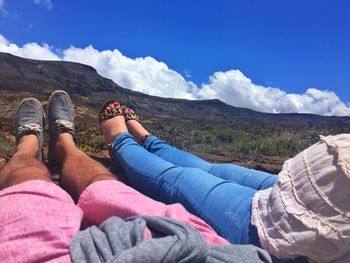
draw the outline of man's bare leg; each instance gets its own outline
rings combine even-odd
[[[48,105],[48,115],[50,142],[49,147],[49,163],[54,163],[59,165],[61,169],[60,176],[61,174],[61,185],[71,196],[76,202],[78,201],[80,196],[89,185],[97,181],[104,180],[117,180],[103,165],[92,159],[76,147],[73,137],[74,131],[74,118],[75,118],[73,102],[67,93],[61,90],[57,90],[51,94]],[[120,122],[124,122],[123,118]]]
[[[38,139],[36,135],[26,135],[21,138],[17,147],[16,152],[9,162],[1,169],[0,174],[0,190],[18,184],[31,180],[42,180],[52,182],[50,178],[50,174],[45,165],[40,161],[36,159],[39,149],[39,143]]]
[[[61,186],[71,195],[73,199],[77,202],[82,192],[91,184],[97,181],[104,180],[116,180],[116,177],[111,174],[103,165],[94,160],[89,157],[83,152],[77,148],[74,142],[72,135],[68,133],[62,133],[58,135],[56,143],[56,154],[57,160],[61,165]]]

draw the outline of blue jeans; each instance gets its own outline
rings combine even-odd
[[[132,186],[144,194],[154,199],[168,204],[181,203],[187,210],[201,218],[214,228],[218,234],[234,244],[251,244],[261,247],[256,228],[250,224],[252,199],[256,191],[272,187],[277,180],[277,176],[272,174],[242,167],[232,164],[211,164],[189,153],[176,149],[154,136],[147,137],[142,148],[129,133],[122,133],[114,138],[112,145],[112,154],[122,165]],[[272,257],[274,263],[307,263],[308,261],[304,256],[289,260],[282,260]]]
[[[129,133],[122,133],[115,138],[112,144],[112,151],[114,156],[120,163],[124,169],[131,184],[137,190],[154,199],[168,204],[181,203],[187,210],[203,219],[215,229],[217,233],[234,244],[254,244],[260,246],[256,229],[250,224],[252,198],[257,190],[263,189],[273,186],[276,181],[277,177],[271,174],[246,168],[231,164],[211,164],[191,154],[177,149],[152,135],[146,139],[142,148]]]

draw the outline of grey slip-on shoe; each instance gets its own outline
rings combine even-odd
[[[33,134],[37,136],[39,141],[39,151],[37,157],[38,160],[43,161],[43,151],[44,135],[45,115],[41,103],[37,99],[33,98],[26,98],[20,103],[17,109],[15,114],[14,125],[16,141],[16,144],[18,144],[21,138],[26,135]]]
[[[61,90],[57,90],[52,93],[49,99],[48,106],[48,118],[49,132],[49,136],[50,144],[49,142],[48,161],[51,165],[56,163],[56,149],[55,151],[57,137],[61,133],[70,133],[74,137],[74,118],[75,120],[74,106],[67,92]]]

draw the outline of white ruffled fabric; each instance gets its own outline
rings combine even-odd
[[[301,255],[308,257],[311,261],[322,262],[350,262],[350,138],[350,134],[342,134],[335,136],[321,137],[320,143],[315,144],[293,158],[285,162],[282,170],[278,176],[278,183],[272,188],[257,192],[253,199],[252,210],[252,222],[257,228],[262,247],[275,256],[282,259],[291,258]]]

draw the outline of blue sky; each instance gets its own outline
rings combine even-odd
[[[165,1],[116,1],[0,0],[0,34],[8,41],[15,44],[20,48],[25,44],[34,42],[41,46],[47,44],[50,50],[62,58],[68,57],[61,54],[72,46],[83,49],[90,45],[97,51],[118,49],[126,58],[150,57],[164,63],[191,83],[186,89],[192,89],[191,82],[200,89],[213,82],[225,81],[226,75],[214,76],[215,72],[229,72],[233,70],[239,70],[243,77],[237,74],[228,76],[234,78],[233,84],[241,78],[245,77],[259,87],[273,87],[287,94],[305,94],[311,88],[322,91],[328,90],[334,92],[349,110],[350,94],[350,1],[342,0],[328,1],[322,0],[316,1],[300,0],[288,1],[232,1]],[[289,112],[280,105],[276,108],[261,107],[262,111]],[[208,98],[213,89],[204,94],[196,95],[195,98]],[[317,108],[319,100],[314,98],[319,93],[309,92]],[[245,106],[259,110],[258,106],[242,104],[236,106]],[[297,111],[312,112],[309,106]],[[288,100],[293,102],[295,96],[289,96]],[[319,110],[314,113],[330,115]],[[247,96],[241,94],[241,100]],[[211,75],[215,79],[208,80]],[[327,107],[332,107],[331,102]]]

